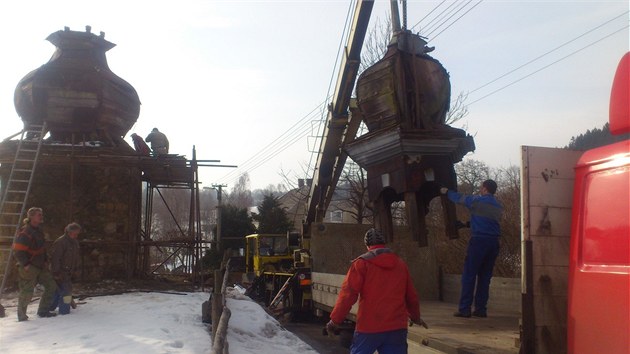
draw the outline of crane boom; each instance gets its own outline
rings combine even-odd
[[[307,233],[312,221],[322,221],[326,210],[332,198],[333,193],[347,157],[342,148],[347,139],[352,140],[356,134],[360,123],[358,118],[353,119],[347,111],[359,68],[361,52],[374,2],[373,0],[365,1],[359,0],[356,4],[349,36],[342,60],[334,94],[328,112],[309,195],[307,202],[307,211],[304,226]]]

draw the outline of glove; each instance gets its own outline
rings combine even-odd
[[[443,194],[447,194],[448,190],[449,189],[445,187],[441,187],[443,188],[440,188],[440,193]]]
[[[329,335],[331,335],[338,332],[338,327],[331,319],[326,325],[326,329]]]
[[[414,324],[420,325],[426,329],[428,329],[428,325],[421,319],[423,318],[419,318],[416,320],[411,320],[410,326]]]

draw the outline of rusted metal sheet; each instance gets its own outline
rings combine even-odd
[[[137,92],[132,86],[109,69],[105,53],[116,45],[105,40],[103,31],[99,36],[92,34],[89,25],[84,32],[71,31],[67,27],[62,31],[54,32],[46,39],[57,47],[49,62],[27,74],[17,85],[14,96],[16,110],[26,125],[47,123],[53,141],[70,142],[73,134],[89,134],[91,139],[107,141],[114,137],[123,137],[134,124],[139,116],[140,102]]]
[[[401,32],[398,36],[394,45],[390,45],[389,49],[382,59],[362,73],[357,84],[357,96],[359,106],[364,116],[364,120],[370,132],[393,126],[401,126],[407,129],[438,129],[444,126],[446,114],[449,109],[450,99],[450,85],[448,73],[438,61],[426,54],[428,50],[424,42],[420,37],[409,32]]]

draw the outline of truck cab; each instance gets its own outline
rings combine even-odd
[[[630,353],[630,139],[587,151],[580,158],[575,168],[569,272],[568,313],[568,353]],[[610,129],[612,134],[626,134],[630,132],[630,53],[626,53],[619,65],[612,88],[610,114]]]

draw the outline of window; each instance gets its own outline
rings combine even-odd
[[[342,223],[343,221],[343,211],[339,210],[335,210],[330,213],[330,222],[335,223]]]
[[[626,166],[620,168],[597,171],[587,175],[584,186],[584,196],[582,224],[581,230],[582,234],[581,261],[582,265],[630,266],[630,167]]]

